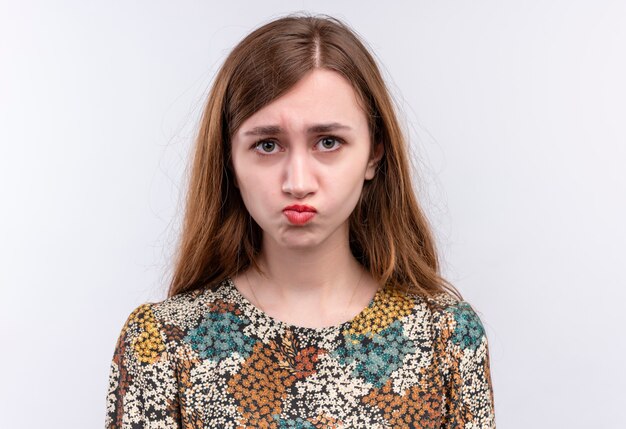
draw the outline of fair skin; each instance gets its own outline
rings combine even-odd
[[[371,154],[371,139],[365,114],[349,81],[335,71],[315,68],[286,93],[261,109],[247,119],[232,137],[232,163],[237,187],[250,214],[263,231],[262,247],[259,257],[259,263],[268,276],[263,276],[252,268],[231,278],[237,289],[250,301],[274,318],[294,325],[317,328],[336,325],[351,319],[369,303],[379,286],[369,273],[359,264],[350,251],[348,219],[359,199],[364,183],[374,177],[377,163],[383,155],[383,144],[377,144]],[[304,225],[291,223],[282,209],[291,204],[305,204],[316,208],[316,215]],[[309,130],[312,126],[321,124],[341,124],[333,130]],[[259,127],[275,126],[280,129],[258,131]]]

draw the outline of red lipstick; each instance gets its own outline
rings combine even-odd
[[[297,225],[302,225],[306,223],[314,217],[316,213],[316,209],[314,207],[306,205],[291,205],[284,208],[283,211],[290,223]]]

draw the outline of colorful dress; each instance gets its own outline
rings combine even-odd
[[[378,290],[368,306],[350,321],[333,327],[311,328],[291,325],[273,318],[255,306],[238,291],[229,277],[214,287],[179,294],[158,303],[142,304],[130,314],[119,336],[110,370],[106,420],[106,428],[368,428],[496,428],[487,339],[480,319],[468,303],[442,293],[437,301],[441,306],[434,309],[428,306],[425,298],[386,287]]]

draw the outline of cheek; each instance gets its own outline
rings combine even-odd
[[[266,175],[256,175],[248,173],[237,176],[239,185],[239,191],[243,201],[250,214],[254,217],[263,216],[263,213],[267,211],[271,202],[275,200],[276,196],[276,192],[270,183],[270,178]]]
[[[249,175],[239,175],[237,180],[239,185],[239,190],[243,200],[246,205],[253,203],[255,199],[255,196],[258,196],[260,190],[260,186],[259,181]]]
[[[351,167],[346,169],[342,169],[340,173],[336,173],[331,176],[327,182],[328,196],[331,200],[331,204],[344,215],[352,212],[358,201],[361,194],[364,183],[364,176],[362,170],[355,174],[358,169]]]

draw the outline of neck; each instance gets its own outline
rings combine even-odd
[[[235,283],[248,299],[258,305],[262,310],[278,319],[303,326],[328,326],[347,320],[363,309],[374,295],[379,286],[370,274],[352,255],[348,242],[348,233],[347,229],[342,233],[334,234],[319,245],[299,249],[294,246],[287,248],[271,241],[264,240],[258,261],[265,276],[251,268],[235,277]]]
[[[314,247],[284,249],[275,242],[270,240],[263,240],[262,250],[258,260],[265,275],[255,275],[256,284],[260,284],[258,289],[262,289],[264,294],[271,293],[266,289],[271,289],[272,297],[287,302],[296,302],[302,299],[323,302],[327,300],[334,300],[354,291],[356,284],[361,276],[365,277],[364,269],[354,257],[350,250],[347,237],[338,237],[344,234],[335,234],[327,240]]]

